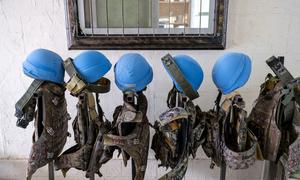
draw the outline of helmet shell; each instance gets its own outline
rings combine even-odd
[[[197,61],[191,57],[186,55],[178,55],[173,57],[175,62],[179,68],[185,78],[190,84],[193,88],[194,91],[197,91],[200,87],[203,81],[204,76],[203,71],[201,67]],[[176,87],[176,88],[179,92],[183,92],[183,90],[180,86],[171,75],[169,71],[166,69],[168,73]]]
[[[63,61],[61,57],[57,54],[49,50],[43,49],[36,49],[28,55],[26,59],[23,63],[23,70],[24,74],[32,78],[40,80],[48,81],[60,84],[64,84],[64,72]]]
[[[250,76],[252,67],[251,63],[251,59],[246,55],[242,53],[227,53],[220,58],[218,59],[213,68],[213,69],[212,73],[213,81],[220,91],[224,94],[228,94],[241,87],[247,82]]]
[[[76,69],[80,75],[83,79],[85,81],[88,83],[93,83],[97,81],[107,73],[110,69],[112,65],[111,64],[107,57],[105,56],[101,53],[97,51],[86,51],[82,53],[75,57],[73,62]]]
[[[125,91],[137,92],[141,91],[146,88],[147,85],[150,84],[153,78],[153,72],[152,67],[151,67],[143,56],[137,53],[127,53],[121,57],[115,65],[114,69],[115,77],[115,82],[118,88],[124,92]]]

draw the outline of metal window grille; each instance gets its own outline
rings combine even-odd
[[[199,36],[207,34],[213,34],[215,21],[214,17],[215,9],[215,0],[78,0],[78,12],[80,29],[84,34],[94,36],[171,36],[175,35],[188,36]]]

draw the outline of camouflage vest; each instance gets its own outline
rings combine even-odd
[[[98,116],[95,107],[95,103],[93,94],[88,92],[82,92],[78,97],[79,100],[77,104],[77,115],[73,122],[74,138],[76,145],[70,148],[57,158],[55,162],[55,166],[56,170],[61,170],[65,177],[67,172],[70,168],[74,168],[85,171],[88,171],[87,177],[91,177],[91,173],[97,173],[101,176],[99,169],[102,165],[97,165],[98,169],[89,165],[93,154],[93,160],[96,160],[96,154],[93,153],[96,137],[101,143],[101,138],[104,132],[105,132],[110,128],[110,124],[104,123],[98,119],[103,116]],[[100,148],[94,151],[104,150]],[[98,161],[94,163],[99,163]]]
[[[300,130],[300,126],[298,126],[294,129],[296,129],[298,136],[296,140],[289,145],[287,153],[285,153],[281,156],[280,160],[282,163],[285,169],[285,175],[287,179],[290,178],[300,178],[300,135],[299,137]]]
[[[288,136],[287,138],[289,141],[288,147],[286,147],[283,154],[280,158],[280,160],[284,167],[285,171],[285,175],[287,179],[290,178],[294,178],[299,179],[300,177],[300,109],[299,105],[295,104],[295,106],[293,116],[293,125],[288,131]],[[283,131],[285,135],[287,132]]]
[[[223,159],[228,167],[232,169],[245,169],[252,165],[255,161],[255,158],[257,143],[256,137],[254,135],[247,127],[246,119],[247,113],[244,109],[244,102],[240,95],[235,93],[227,97],[223,102],[218,113],[214,110],[210,110],[206,115],[207,122],[206,127],[207,133],[207,137],[202,147],[207,156],[211,157],[213,164],[220,166]]]
[[[65,69],[71,78],[66,85],[67,88],[73,96],[78,97],[77,110],[77,115],[73,122],[74,140],[75,138],[76,145],[68,149],[60,156],[56,159],[55,164],[56,170],[61,170],[65,177],[67,172],[70,168],[75,168],[81,170],[86,171],[86,177],[92,177],[96,172],[100,177],[102,175],[99,170],[102,164],[112,158],[112,152],[103,149],[103,134],[108,132],[111,128],[111,125],[109,121],[103,121],[104,114],[100,105],[98,95],[100,93],[107,93],[110,89],[110,81],[103,77],[94,83],[86,83],[77,71],[73,64],[73,60],[69,58],[63,62]],[[96,95],[96,102],[93,94],[94,92]]]
[[[263,159],[277,162],[279,159],[284,166],[286,178],[299,176],[300,170],[300,140],[299,136],[300,130],[300,123],[299,104],[297,106],[298,90],[293,88],[295,84],[288,84],[284,86],[278,77],[274,77],[268,73],[266,82],[261,85],[260,94],[255,104],[249,117],[249,126],[257,137],[262,153]]]
[[[155,151],[155,155],[156,159],[160,160],[161,164],[158,166],[163,166],[167,168],[171,167],[171,171],[160,178],[161,180],[166,179],[172,180],[177,179],[179,180],[183,178],[186,172],[188,164],[188,160],[190,153],[195,157],[197,149],[203,142],[203,134],[205,122],[201,111],[199,107],[194,105],[192,101],[188,100],[182,105],[186,108],[179,107],[175,107],[176,103],[176,98],[177,92],[172,89],[169,94],[168,101],[168,105],[170,109],[163,113],[159,116],[159,120],[155,122],[154,127],[156,132],[153,138],[151,148]]]
[[[114,116],[114,120],[112,124],[113,127],[112,131],[104,135],[104,145],[108,148],[114,148],[114,147],[122,152],[123,161],[126,167],[127,162],[130,157],[133,159],[135,166],[135,180],[140,180],[144,179],[147,163],[150,133],[149,128],[149,124],[148,119],[146,115],[148,106],[146,97],[143,93],[137,94],[137,107],[125,101],[123,106],[119,106],[115,109]]]
[[[28,162],[27,175],[27,179],[31,179],[32,175],[36,172],[37,169],[44,166],[48,163],[56,159],[63,149],[67,139],[68,133],[67,131],[68,127],[68,121],[70,117],[67,111],[67,106],[65,98],[65,88],[59,85],[53,83],[47,82],[43,82],[39,88],[34,92],[33,97],[29,101],[25,111],[24,117],[29,117],[29,119],[35,117],[35,123],[34,121],[35,130],[33,136],[33,143]],[[37,110],[35,110],[37,104]]]
[[[279,110],[278,107],[283,96],[281,91],[283,87],[281,83],[276,78],[272,77],[262,84],[260,94],[256,101],[254,106],[248,118],[249,122],[249,127],[256,136],[258,138],[258,142],[264,159],[274,161],[276,161],[278,157],[278,153],[282,134],[276,123],[276,116]]]

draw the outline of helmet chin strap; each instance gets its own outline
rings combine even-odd
[[[66,83],[66,88],[70,91],[72,95],[77,96],[82,92],[85,90],[92,92],[99,93],[106,93],[110,91],[110,80],[107,79],[103,77],[99,79],[99,80],[92,84],[86,82],[80,75],[77,71],[73,63],[73,59],[71,58],[66,59],[63,64],[66,71],[69,75],[70,76],[70,80]]]

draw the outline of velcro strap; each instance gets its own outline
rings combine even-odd
[[[77,95],[81,93],[79,92],[82,92],[86,87],[86,83],[82,80],[75,74],[66,85],[66,87],[68,90],[69,91],[70,91],[72,95]]]
[[[35,79],[31,84],[23,96],[19,99],[15,105],[16,113],[15,111],[15,116],[18,118],[22,118],[25,112],[24,113],[24,108],[30,100],[39,87],[41,86],[44,81]]]
[[[176,64],[173,58],[170,54],[165,55],[167,56],[162,57],[162,61],[164,65],[167,69],[171,75],[179,85],[182,89],[184,94],[190,98],[190,100],[192,100],[198,98],[199,96],[198,92],[194,90],[190,83],[186,80],[179,68]]]
[[[67,72],[71,78],[67,84],[66,83],[66,87],[71,93],[71,94],[76,96],[82,92],[84,90],[86,90],[90,92],[101,93],[106,93],[110,91],[110,80],[103,77],[96,82],[92,84],[90,84],[86,83],[82,77],[79,74],[74,66],[73,61],[71,58],[68,58],[68,59],[64,61],[64,67]]]
[[[90,120],[95,122],[97,119],[97,114],[96,110],[95,101],[94,97],[92,93],[87,93],[88,99],[88,108],[90,119]]]
[[[135,138],[132,138],[136,135],[135,134],[127,136],[118,136],[110,134],[107,134],[103,136],[103,139],[104,145],[109,146],[117,146],[122,147],[127,146],[136,145],[140,144],[139,139]]]

